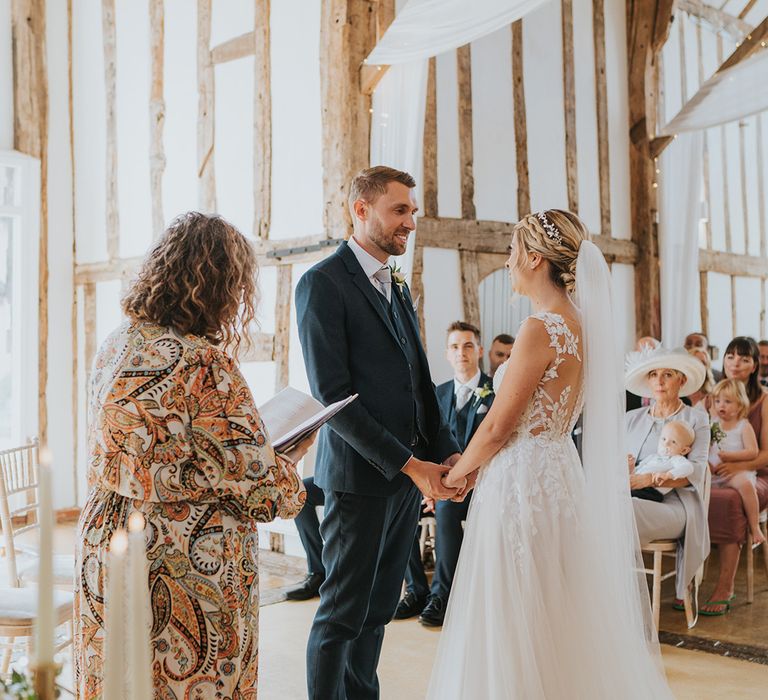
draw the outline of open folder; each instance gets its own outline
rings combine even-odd
[[[272,447],[279,452],[287,452],[323,425],[359,396],[355,394],[326,407],[313,397],[291,387],[286,387],[259,408],[259,412],[272,440]]]

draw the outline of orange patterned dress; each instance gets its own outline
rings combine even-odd
[[[101,697],[104,638],[105,563],[110,539],[117,528],[126,528],[129,514],[138,509],[147,521],[147,549],[152,620],[151,635],[155,697],[164,700],[253,699],[257,696],[258,616],[257,522],[298,515],[306,496],[296,470],[275,455],[249,389],[233,359],[204,339],[148,324],[125,323],[107,339],[96,357],[91,381],[88,480],[91,489],[79,523],[75,601],[75,664],[77,697],[87,700]]]

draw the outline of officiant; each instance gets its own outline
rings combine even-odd
[[[471,492],[463,502],[441,501],[436,503],[435,570],[431,588],[427,582],[417,536],[414,541],[406,575],[406,591],[397,608],[395,619],[405,619],[419,615],[419,623],[430,628],[442,626],[448,599],[463,539],[463,523],[466,519],[471,498]],[[436,393],[440,407],[462,451],[464,450],[489,410],[494,398],[491,377],[480,371],[480,362],[483,355],[480,328],[463,321],[457,321],[448,326],[446,357],[454,372],[454,378],[436,387]]]

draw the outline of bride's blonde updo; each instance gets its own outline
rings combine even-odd
[[[574,292],[576,263],[580,245],[583,240],[589,240],[589,232],[581,220],[574,214],[568,211],[556,209],[551,209],[546,211],[529,214],[521,219],[514,227],[512,235],[518,242],[518,265],[523,254],[538,253],[549,262],[550,278],[553,283],[570,293]]]

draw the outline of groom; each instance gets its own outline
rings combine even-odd
[[[312,394],[326,405],[355,393],[360,397],[336,416],[320,434],[315,480],[325,493],[325,516],[321,526],[326,579],[320,590],[320,602],[307,644],[307,689],[310,700],[362,700],[379,698],[379,686],[376,671],[386,624],[393,618],[418,518],[422,495],[441,499],[461,496],[442,485],[441,478],[450,465],[458,458],[458,446],[440,412],[420,336],[410,293],[403,280],[388,267],[389,255],[402,255],[415,224],[414,180],[408,173],[381,166],[361,171],[351,183],[349,200],[355,234],[331,256],[311,268],[300,280],[295,293],[299,334]]]

